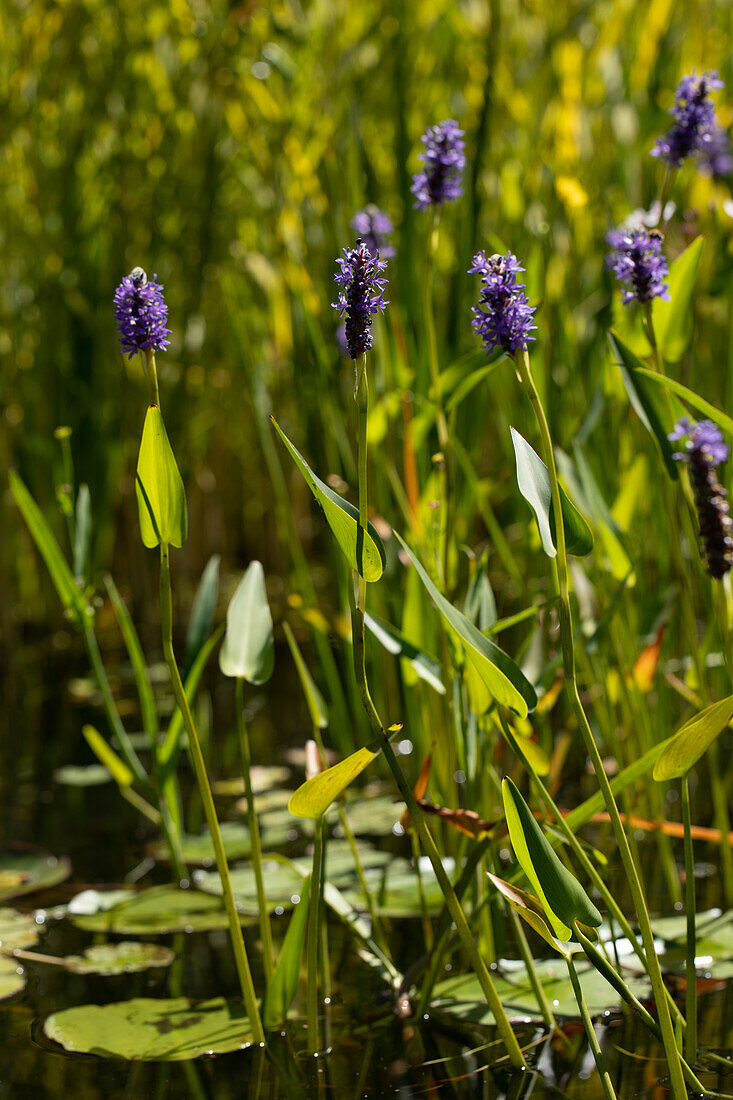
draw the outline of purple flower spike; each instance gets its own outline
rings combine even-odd
[[[668,286],[664,281],[668,273],[667,261],[662,252],[662,238],[659,232],[636,229],[631,231],[613,230],[607,234],[606,241],[614,249],[607,257],[607,265],[612,268],[617,280],[626,287],[623,297],[624,306],[634,301],[645,303],[656,297],[669,300]]]
[[[715,180],[721,180],[730,177],[733,173],[733,155],[731,155],[731,141],[728,133],[723,127],[716,125],[711,132],[709,140],[705,143],[700,152],[699,159],[700,173]]]
[[[167,327],[168,311],[163,295],[163,286],[157,282],[156,274],[150,283],[143,269],[137,266],[129,275],[125,276],[115,292],[114,300],[115,314],[122,351],[131,358],[138,351],[167,349],[169,342],[170,331]]]
[[[725,86],[715,70],[698,76],[694,71],[683,78],[675,93],[675,102],[670,111],[676,124],[663,136],[657,140],[650,154],[667,162],[670,166],[679,168],[687,157],[702,151],[711,140],[716,123],[713,104],[708,93]]]
[[[716,467],[727,460],[729,452],[719,428],[710,420],[695,422],[688,417],[682,417],[668,437],[672,441],[686,440],[684,450],[673,455],[676,460],[687,463],[694,490],[700,527],[699,534],[708,573],[719,580],[730,570],[733,563],[733,526],[726,491],[717,480]]]
[[[386,260],[381,260],[378,252],[373,256],[362,239],[357,239],[356,248],[344,248],[344,258],[336,258],[339,269],[334,276],[339,289],[338,300],[332,304],[342,318],[346,313],[345,336],[349,356],[355,360],[372,348],[373,340],[371,331],[372,315],[383,311],[388,302],[384,300],[383,287],[387,285],[387,280],[380,277],[387,265]]]
[[[395,257],[395,249],[388,244],[388,237],[394,230],[392,222],[388,215],[373,204],[369,204],[362,210],[356,213],[351,222],[351,226],[366,245],[372,255],[379,253],[384,260]]]
[[[530,333],[537,327],[533,323],[535,309],[529,305],[524,291],[526,286],[517,282],[516,274],[524,270],[510,251],[506,257],[495,255],[487,259],[483,250],[475,255],[469,273],[480,274],[482,285],[478,304],[472,308],[473,319],[472,326],[481,337],[488,353],[498,346],[512,357],[518,348],[524,347],[536,338]]]
[[[415,209],[427,210],[432,206],[440,206],[443,202],[456,200],[462,195],[461,174],[465,166],[464,143],[464,132],[454,120],[447,120],[427,129],[421,140],[426,148],[419,158],[424,164],[423,170],[414,176],[411,191],[416,196]]]

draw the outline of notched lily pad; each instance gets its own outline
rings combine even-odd
[[[65,857],[59,858],[41,850],[22,846],[10,846],[0,849],[0,902],[54,886],[68,878],[71,872],[71,862]]]
[[[26,986],[26,976],[23,968],[14,958],[0,956],[0,1001],[19,993]]]
[[[107,976],[142,971],[153,968],[169,966],[175,958],[175,952],[165,946],[135,941],[121,941],[123,942],[97,945],[86,949],[80,956],[67,956],[64,960],[65,969],[78,974],[96,974]]]
[[[223,902],[210,894],[194,890],[182,890],[174,886],[155,886],[133,894],[105,911],[83,914],[70,912],[74,925],[87,931],[103,931],[131,935],[151,935],[178,932],[201,932],[227,928],[228,922]]]
[[[53,1014],[44,1022],[45,1035],[69,1051],[134,1061],[184,1061],[209,1054],[224,1053],[246,1048],[252,1041],[248,1018],[241,1004],[221,998],[200,1002],[181,997],[172,999],[137,998],[107,1005],[86,1005],[70,1008]]]
[[[27,948],[37,943],[39,936],[38,926],[32,915],[23,914],[11,908],[0,908],[0,948],[5,950],[17,948]]]

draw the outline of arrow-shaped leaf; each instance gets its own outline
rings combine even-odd
[[[146,415],[137,465],[136,487],[141,535],[144,545],[151,549],[163,542],[179,548],[185,543],[187,532],[187,512],[185,490],[167,434],[160,410],[157,405],[149,405]]]
[[[262,684],[270,678],[274,667],[274,646],[273,623],[267,598],[264,573],[261,563],[255,560],[249,564],[228,606],[226,633],[219,657],[220,669],[224,675],[244,679],[253,684]]]
[[[511,427],[511,433],[515,454],[518,484],[520,491],[529,504],[535,514],[544,551],[551,558],[556,557],[556,541],[555,521],[549,474],[546,465],[520,433]],[[593,535],[587,523],[561,488],[561,504],[567,551],[576,556],[586,556],[593,548]]]
[[[707,707],[685,723],[682,726],[664,747],[655,764],[653,774],[654,780],[663,781],[683,777],[699,760],[711,744],[728,725],[733,717],[733,694],[720,701]]]

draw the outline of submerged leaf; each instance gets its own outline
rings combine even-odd
[[[340,497],[312,471],[300,453],[285,435],[275,419],[270,417],[274,426],[321,508],[334,535],[352,568],[361,572],[357,560],[357,536],[359,513],[355,507]],[[372,524],[368,523],[362,554],[363,560],[363,578],[369,582],[379,581],[385,566],[385,554],[381,540]]]

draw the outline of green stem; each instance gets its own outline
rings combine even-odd
[[[200,743],[174,653],[172,637],[172,600],[168,544],[161,543],[160,588],[160,607],[163,650],[177,704],[181,712],[188,737],[188,748],[195,774],[215,854],[217,867],[220,877],[234,955],[244,1003],[249,1019],[254,1041],[262,1044],[265,1039],[240,923],[234,899],[226,856]]]
[[[674,1100],[686,1100],[686,1091],[676,1041],[647,907],[638,871],[633,859],[614,796],[604,768],[603,761],[580,698],[576,674],[572,619],[569,598],[568,565],[560,491],[551,436],[543,405],[533,381],[526,347],[516,360],[518,373],[533,407],[541,438],[543,454],[549,477],[556,530],[557,553],[556,562],[565,685],[603,796],[635,907],[646,958],[646,963],[657,1007],[670,1073],[671,1090]]]
[[[430,860],[459,936],[491,1009],[511,1062],[517,1069],[526,1067],[523,1055],[503,1008],[486,965],[479,952],[465,916],[445,869],[434,841],[415,799],[410,785],[400,767],[369,691],[365,661],[365,622],[366,584],[359,576],[358,597],[356,602],[351,597],[352,629],[355,673],[363,704],[373,732],[380,739],[385,758],[407,807],[423,848]],[[359,423],[358,433],[359,449],[358,461],[360,522],[357,534],[357,563],[361,557],[359,546],[363,546],[367,515],[366,448],[368,410],[368,394],[365,356],[357,371],[357,387],[355,392]]]
[[[144,371],[150,388],[151,404],[160,408],[160,398],[155,354],[151,348],[140,352]]]
[[[686,1060],[693,1065],[697,1059],[697,984],[695,960],[696,948],[696,924],[695,903],[694,858],[691,828],[691,817],[689,783],[689,777],[686,773],[681,780],[682,811],[684,832],[685,882],[686,925],[686,987],[685,1010],[687,1025],[684,1048]]]
[[[420,863],[420,844],[415,830],[411,825],[410,834],[417,882],[425,949],[428,954],[433,950],[434,942],[434,936],[431,922],[427,907]]]
[[[607,1100],[617,1100],[603,1054],[600,1048],[594,1028],[571,955],[566,955],[566,961],[570,978],[586,1032],[589,1043]]]
[[[310,910],[308,920],[307,963],[307,1012],[308,1050],[310,1054],[316,1054],[319,1049],[319,1039],[318,1016],[319,1012],[318,993],[318,948],[322,884],[323,826],[323,816],[316,819],[315,828],[312,873],[310,891]]]
[[[251,782],[251,751],[248,731],[244,717],[244,680],[238,676],[235,691],[235,706],[237,717],[237,729],[241,752],[251,850],[251,858],[255,876],[258,901],[259,926],[263,949],[263,964],[266,982],[269,982],[274,970],[274,957],[271,928],[263,875],[260,835]]]

